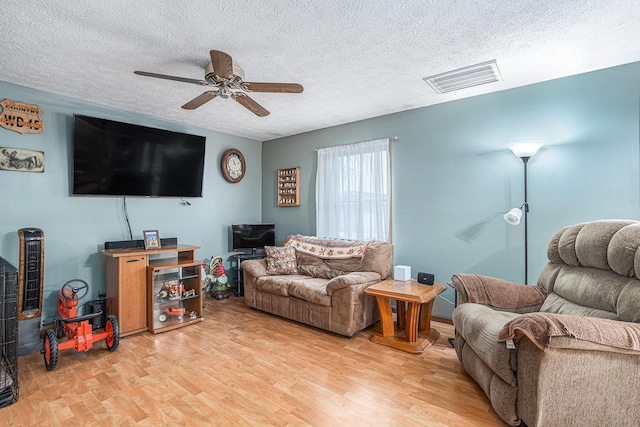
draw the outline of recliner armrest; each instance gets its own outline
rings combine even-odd
[[[541,312],[539,313],[529,313],[518,317],[505,324],[498,336],[498,342],[516,341],[525,336],[538,347],[543,350],[551,346],[552,339],[558,337],[569,337],[574,340],[583,341],[599,345],[634,352],[640,355],[640,324],[608,319],[581,316]],[[578,344],[565,340],[555,340],[552,348],[579,348]],[[593,346],[587,345],[583,349]]]
[[[521,313],[525,313],[539,310],[547,295],[545,290],[538,286],[530,286],[519,284],[496,278],[473,274],[456,274],[452,276],[451,284],[458,292],[458,297],[459,303],[477,303],[486,305],[494,308]]]
[[[640,350],[635,350],[625,349],[608,345],[595,343],[590,341],[582,340],[567,336],[554,336],[549,339],[548,349],[567,349],[572,350],[595,351],[618,353],[633,354],[640,357]]]

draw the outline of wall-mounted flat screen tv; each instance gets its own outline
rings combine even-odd
[[[239,252],[255,252],[258,250],[262,251],[265,246],[275,246],[276,242],[276,229],[275,224],[272,223],[268,224],[232,224],[232,250]]]
[[[163,197],[202,197],[202,191],[205,151],[205,137],[80,115],[74,115],[73,166],[72,195],[134,196]]]

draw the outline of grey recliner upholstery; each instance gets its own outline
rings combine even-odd
[[[569,226],[558,231],[550,240],[547,251],[548,261],[540,275],[536,286],[525,286],[483,276],[468,274],[453,275],[451,283],[457,290],[460,303],[454,311],[453,321],[456,328],[455,349],[464,368],[483,390],[497,412],[508,424],[516,426],[523,421],[528,426],[640,426],[640,222],[625,220],[603,220]]]

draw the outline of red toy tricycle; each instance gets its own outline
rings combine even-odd
[[[58,314],[60,318],[58,321],[56,331],[52,329],[47,330],[44,339],[43,349],[41,351],[44,357],[44,362],[47,370],[50,371],[56,368],[58,360],[58,351],[74,348],[78,351],[87,351],[91,349],[94,342],[104,339],[108,350],[112,352],[117,349],[119,342],[119,327],[116,317],[112,315],[108,316],[103,332],[93,333],[90,320],[102,315],[102,311],[95,313],[78,316],[77,308],[79,300],[87,295],[90,286],[84,281],[79,279],[74,279],[65,283],[58,292]],[[58,343],[57,338],[62,338],[65,334],[69,339],[63,342]],[[80,282],[79,286],[71,286],[75,282]]]

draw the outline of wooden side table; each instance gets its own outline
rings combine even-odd
[[[383,345],[412,353],[422,353],[438,339],[440,335],[438,331],[430,327],[432,309],[435,298],[446,290],[445,285],[437,282],[430,286],[421,284],[414,280],[404,281],[399,281],[388,279],[366,288],[365,293],[376,297],[377,302],[381,317],[381,332],[372,336],[370,341]],[[397,303],[398,330],[395,330],[390,300],[395,299]]]

